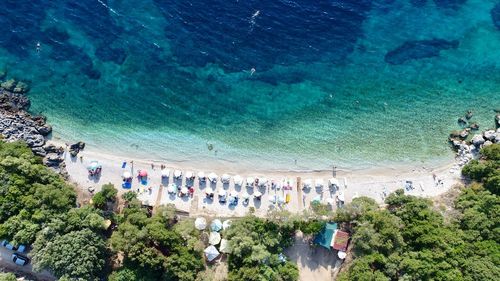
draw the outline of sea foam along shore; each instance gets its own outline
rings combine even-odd
[[[412,181],[413,189],[405,191],[409,194],[426,197],[432,197],[447,191],[450,187],[459,182],[460,176],[460,171],[450,169],[455,163],[451,163],[435,168],[428,168],[420,166],[401,166],[397,168],[380,168],[364,170],[340,170],[335,174],[341,186],[334,192],[330,192],[327,186],[328,179],[332,178],[332,171],[301,172],[287,171],[279,172],[257,173],[247,170],[240,170],[236,167],[219,166],[214,164],[208,169],[199,169],[179,163],[170,163],[118,157],[88,145],[76,158],[71,158],[68,152],[64,153],[64,159],[69,176],[69,180],[73,182],[85,193],[88,189],[99,191],[102,184],[113,183],[122,192],[128,191],[121,188],[123,172],[128,171],[135,177],[140,169],[148,171],[148,185],[142,185],[134,178],[131,190],[139,192],[139,197],[144,203],[151,206],[172,203],[180,210],[188,212],[192,215],[198,214],[224,216],[228,217],[237,216],[242,216],[248,213],[250,207],[254,207],[256,216],[265,216],[268,210],[277,206],[270,202],[269,198],[275,195],[284,198],[288,193],[291,199],[288,204],[284,204],[282,208],[297,213],[309,208],[313,200],[318,199],[326,205],[341,194],[345,197],[345,202],[350,202],[355,196],[368,196],[382,204],[385,195],[397,189],[404,188],[407,181]],[[198,179],[194,180],[193,185],[195,191],[193,198],[173,196],[167,192],[167,185],[173,181],[172,176],[174,170],[182,171],[184,176],[187,171],[192,171],[195,175],[200,171],[204,171],[207,175],[212,172],[217,173],[219,179],[216,184],[200,185]],[[232,176],[239,175],[244,179],[248,177],[264,177],[270,181],[281,182],[285,179],[291,183],[292,190],[278,190],[271,188],[270,184],[260,187],[235,186],[232,179],[229,184],[223,184],[219,177],[226,173]],[[239,202],[235,207],[217,202],[217,194],[224,189],[228,193],[238,194],[240,199],[247,192],[252,199],[252,194],[258,190],[263,193],[262,200],[250,199],[249,204],[245,206]],[[297,181],[322,179],[325,185],[322,190],[313,187],[309,190],[303,190]],[[102,173],[99,179],[89,177],[86,167],[92,161],[98,161],[102,168]],[[171,171],[169,180],[162,179],[160,165],[164,165]],[[216,195],[213,200],[206,199],[205,190],[208,186],[214,189]],[[123,162],[127,162],[126,168],[122,168]],[[186,184],[186,179],[182,178],[182,185]],[[62,142],[51,141],[58,145]]]

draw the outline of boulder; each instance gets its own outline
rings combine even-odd
[[[500,132],[496,132],[495,137],[496,138],[492,141],[495,143],[500,143]]]
[[[61,163],[65,160],[59,154],[55,153],[49,153],[44,157],[43,162],[46,166],[53,167],[58,167],[60,163]]]
[[[465,129],[464,130],[460,132],[459,137],[462,139],[468,138],[467,137],[469,134],[469,130]]]
[[[34,134],[29,134],[24,136],[24,139],[28,146],[32,148],[35,147],[40,147],[44,145],[45,144],[45,140],[43,136],[42,135]]]
[[[463,125],[467,124],[467,119],[463,117],[461,117],[457,120],[458,124]]]
[[[52,127],[49,125],[44,125],[42,126],[37,128],[37,130],[41,135],[45,136],[49,135],[52,131]]]
[[[26,83],[22,82],[18,82],[14,89],[13,90],[14,93],[25,93],[29,91],[29,87]]]
[[[482,135],[476,134],[472,139],[471,143],[477,147],[483,144],[484,144],[485,141]]]
[[[2,83],[1,82],[1,87],[9,91],[11,91],[15,88],[17,83],[16,82],[14,79],[10,79],[6,81]]]
[[[497,133],[493,130],[488,130],[484,132],[483,131],[483,135],[486,140],[490,140],[490,141],[495,139],[495,134]]]
[[[465,118],[468,120],[472,118],[473,116],[473,112],[470,110],[468,110],[465,115]]]
[[[495,117],[495,124],[498,129],[500,126],[500,114],[497,114]]]
[[[470,129],[473,130],[479,130],[479,125],[476,123],[471,123],[469,126]]]
[[[32,148],[33,153],[38,156],[44,157],[48,154],[47,153],[42,147],[36,147]]]
[[[488,140],[484,142],[483,147],[484,147],[494,144],[490,141]]]

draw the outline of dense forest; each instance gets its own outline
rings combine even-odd
[[[404,195],[402,189],[385,198],[386,208],[381,209],[372,201],[366,198],[358,198],[345,208],[336,213],[337,221],[343,221],[353,230],[352,247],[353,260],[348,264],[346,270],[340,276],[339,280],[448,280],[452,281],[498,280],[500,273],[500,199],[498,195],[500,184],[500,144],[495,144],[482,149],[482,159],[472,161],[464,167],[462,174],[473,181],[453,196],[451,209],[444,205],[434,204],[426,199]]]
[[[325,223],[320,218],[333,218],[352,234],[351,251],[338,280],[495,280],[500,274],[500,234],[499,213],[500,145],[492,145],[482,150],[482,159],[469,163],[462,172],[471,182],[452,196],[452,206],[426,199],[405,195],[401,189],[386,198],[386,205],[382,208],[372,199],[361,197],[334,213],[316,205],[307,216],[293,216],[284,212],[271,213],[266,220],[251,215],[234,221],[231,227],[222,231],[222,236],[229,241],[230,251],[226,257],[226,280],[254,280],[291,281],[298,280],[298,267],[283,256],[283,250],[292,244],[296,231],[300,230],[307,235],[315,235]],[[178,218],[172,205],[163,207],[152,213],[150,209],[143,208],[133,192],[127,192],[117,199],[117,190],[109,183],[93,196],[92,205],[78,206],[74,189],[61,178],[43,165],[24,144],[0,142],[0,239],[6,239],[15,244],[32,245],[30,254],[35,270],[47,269],[61,280],[109,280],[113,281],[192,280],[225,280],[213,270],[215,266],[204,259],[203,250],[207,245],[208,232],[196,230],[192,218]],[[13,280],[13,275],[0,273],[0,280]],[[119,212],[113,206],[118,200],[124,203]]]

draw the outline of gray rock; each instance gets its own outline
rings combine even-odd
[[[38,156],[44,157],[48,154],[47,153],[42,147],[36,147],[32,148],[33,153]]]
[[[472,139],[472,144],[473,144],[477,147],[483,144],[484,144],[485,141],[482,135],[476,134],[478,135],[475,135]]]
[[[52,131],[52,127],[49,125],[44,125],[42,126],[37,128],[37,130],[41,135],[45,136],[49,135]]]
[[[17,82],[13,79],[10,79],[6,81],[2,83],[1,82],[1,87],[9,91],[12,91],[16,86]]]
[[[488,140],[492,140],[495,139],[495,131],[493,130],[487,130],[489,131],[485,131],[483,134],[484,138]]]
[[[484,147],[494,144],[489,140],[488,140],[484,142],[483,147]]]
[[[44,145],[45,144],[45,140],[43,136],[41,135],[26,135],[24,138],[24,139],[29,147],[40,147]]]
[[[468,134],[469,136],[469,132],[466,128],[465,130],[461,131],[459,135],[459,137],[463,139],[467,138]]]

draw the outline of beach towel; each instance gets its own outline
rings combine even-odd
[[[148,184],[147,180],[141,180],[141,184],[143,185],[147,185]]]

